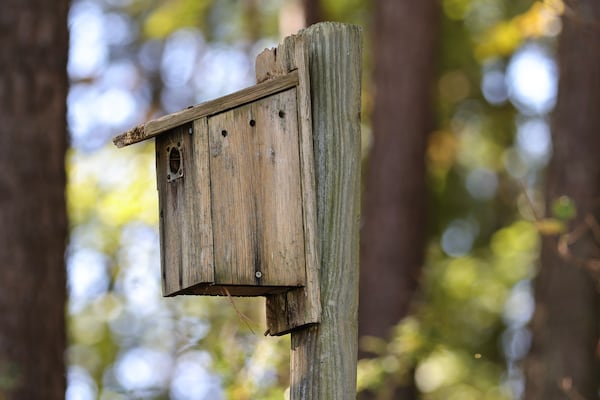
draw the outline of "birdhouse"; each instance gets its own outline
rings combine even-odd
[[[215,100],[209,101],[137,126],[114,139],[115,146],[121,147],[154,138],[156,154],[156,175],[159,203],[162,283],[164,296],[190,295],[267,296],[267,331],[272,335],[279,335],[320,321],[319,260],[317,252],[315,174],[314,169],[310,85],[307,50],[303,35],[289,37],[276,49],[266,50],[258,56],[256,67],[258,84]]]
[[[155,137],[156,148],[156,174],[159,202],[162,281],[164,295],[192,294],[254,296],[274,294],[305,286],[307,279],[307,263],[314,262],[314,257],[307,255],[308,230],[304,213],[314,200],[314,189],[311,182],[312,172],[309,165],[311,146],[302,146],[301,132],[310,130],[310,110],[298,104],[306,104],[306,99],[300,99],[299,75],[296,70],[263,83],[213,101],[198,105],[137,127],[115,139],[115,144],[120,147]]]

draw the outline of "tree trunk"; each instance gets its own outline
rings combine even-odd
[[[304,10],[305,20],[305,25],[307,27],[322,21],[323,20],[322,11],[321,0],[302,0],[302,5]]]
[[[599,343],[600,315],[599,276],[591,271],[597,265],[600,254],[598,227],[600,220],[600,160],[597,153],[600,148],[600,3],[594,0],[567,1],[567,10],[559,43],[558,56],[560,74],[558,99],[553,118],[554,153],[547,175],[546,201],[549,207],[556,198],[565,195],[573,199],[579,213],[570,226],[569,247],[561,246],[555,238],[546,238],[543,245],[540,272],[535,283],[536,311],[532,323],[533,343],[526,365],[526,398],[530,400],[575,399],[597,399],[600,380]]]
[[[407,313],[417,286],[424,258],[426,197],[425,174],[425,153],[427,136],[432,124],[432,85],[434,74],[439,5],[437,1],[381,0],[377,2],[375,25],[375,84],[376,90],[373,120],[374,141],[368,160],[362,230],[359,315],[359,334],[387,338],[391,330]]]
[[[9,0],[3,3],[0,15],[0,122],[0,261],[0,385],[0,399],[65,399],[65,377],[64,354],[66,342],[64,315],[66,296],[64,257],[67,226],[65,195],[66,108],[67,82],[66,68],[68,48],[67,16],[68,0],[36,1]]]

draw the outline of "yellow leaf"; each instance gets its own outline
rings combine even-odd
[[[565,230],[565,224],[561,221],[557,219],[551,218],[547,218],[535,222],[535,226],[542,235],[557,235],[563,233]]]

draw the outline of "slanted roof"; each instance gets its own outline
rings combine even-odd
[[[298,85],[299,80],[297,71],[293,71],[289,73],[241,90],[237,92],[203,103],[197,105],[191,106],[184,110],[175,113],[169,114],[157,119],[141,124],[114,138],[113,143],[120,148],[152,138],[161,134],[173,128],[194,120],[204,117],[218,114],[228,110],[251,102],[285,90]]]

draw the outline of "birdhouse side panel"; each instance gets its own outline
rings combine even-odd
[[[220,285],[258,285],[254,264],[260,264],[260,253],[258,252],[259,234],[256,229],[259,212],[255,189],[258,184],[255,165],[251,120],[252,114],[250,105],[245,105],[209,118],[210,161],[211,167],[211,182],[215,267],[215,282]]]
[[[210,163],[215,267],[215,282],[220,285],[249,285],[267,287],[301,287],[305,281],[304,236],[302,216],[302,201],[300,180],[296,97],[294,88],[228,111],[209,118]]]
[[[260,266],[264,281],[271,285],[294,286],[304,286],[306,277],[305,268],[305,252],[302,207],[302,190],[300,178],[300,169],[296,89],[291,89],[279,94],[271,96],[253,103],[253,115],[256,121],[254,143],[257,154],[257,176],[259,184],[256,188],[261,213],[256,229],[261,232],[262,242],[259,247],[262,251]]]
[[[179,151],[178,147],[182,146],[182,128],[175,128],[168,133],[156,138],[155,144],[156,150],[156,161],[157,183],[159,198],[160,242],[161,267],[163,290],[163,295],[168,296],[180,290],[182,285],[182,274],[181,233],[181,215],[183,211],[183,187],[178,180],[171,181],[171,171],[176,165],[175,158]]]
[[[199,283],[212,283],[214,279],[212,256],[212,236],[210,212],[209,174],[208,169],[206,119],[180,126],[156,138],[157,182],[159,195],[161,254],[161,264],[164,296],[176,295],[182,290]]]
[[[211,206],[209,161],[208,148],[208,123],[207,118],[202,118],[192,122],[187,129],[187,137],[183,140],[190,143],[184,147],[184,161],[189,159],[188,167],[184,172],[183,182],[184,190],[184,210],[182,224],[183,228],[182,239],[182,256],[183,260],[182,279],[184,288],[188,288],[194,285],[214,282],[213,244]]]

